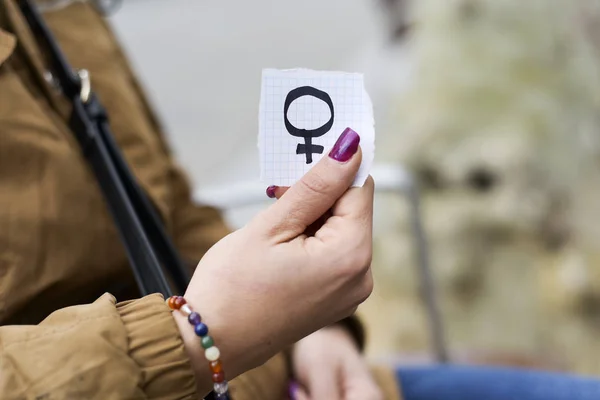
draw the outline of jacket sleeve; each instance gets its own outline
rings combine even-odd
[[[137,300],[116,304],[116,300],[110,295],[106,294],[92,304],[76,306],[57,310],[37,326],[0,326],[0,398],[5,399],[115,399],[186,399],[196,398],[195,380],[176,325],[161,295],[151,295]]]

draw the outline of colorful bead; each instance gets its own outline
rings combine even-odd
[[[214,383],[221,383],[225,380],[225,376],[223,371],[222,371],[218,373],[214,373],[212,376],[212,379]]]
[[[188,317],[188,319],[189,323],[193,325],[197,325],[201,323],[201,316],[196,312],[192,312]]]
[[[220,357],[220,350],[215,346],[213,346],[205,350],[205,356],[207,360],[211,361],[215,361],[219,359]]]
[[[210,362],[210,368],[213,373],[218,373],[222,371],[222,365],[220,360],[218,360]]]
[[[177,296],[174,301],[173,303],[176,310],[179,310],[185,303],[186,305],[186,300],[182,297],[181,296]]]
[[[227,393],[228,389],[228,383],[226,382],[223,382],[219,383],[215,383],[213,387],[215,392],[217,395],[221,395]]]
[[[208,333],[208,329],[207,325],[203,323],[200,323],[196,325],[195,324],[194,328],[196,335],[202,337],[202,336],[206,336]]]
[[[225,378],[225,374],[220,359],[220,350],[214,344],[214,339],[208,335],[208,326],[202,322],[201,316],[190,307],[182,296],[172,296],[166,300],[167,306],[172,310],[178,310],[188,318],[188,322],[194,326],[194,330],[197,336],[201,337],[201,344],[205,351],[205,356],[209,363],[210,369],[212,372],[212,379],[214,383],[213,389],[216,400],[231,400],[228,390],[229,390],[228,383]]]
[[[188,304],[184,304],[181,308],[180,311],[181,311],[187,316],[191,315],[192,311],[193,312]]]
[[[167,300],[167,304],[171,310],[175,310],[175,303],[174,303],[176,298],[174,295]]]
[[[210,336],[203,336],[201,340],[201,344],[204,349],[207,349],[213,346],[214,345],[214,341],[212,337]]]

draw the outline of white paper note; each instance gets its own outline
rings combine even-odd
[[[291,186],[324,156],[326,156],[344,130],[349,126],[360,135],[360,143],[363,154],[361,167],[354,182],[354,186],[362,186],[369,174],[374,157],[375,139],[373,109],[371,101],[364,87],[363,75],[357,73],[312,71],[304,69],[284,70],[267,69],[263,71],[259,121],[259,144],[261,171],[261,180],[268,185]]]

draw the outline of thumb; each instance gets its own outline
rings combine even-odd
[[[360,138],[358,134],[348,127],[341,135],[327,156],[323,158],[312,168],[263,214],[261,226],[268,227],[270,235],[276,236],[279,241],[287,241],[299,235],[322,215],[330,209],[333,205],[350,187],[359,169],[362,157],[359,146]]]

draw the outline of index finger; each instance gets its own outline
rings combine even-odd
[[[331,210],[331,216],[319,230],[315,233],[314,237],[320,241],[325,241],[332,237],[338,238],[340,231],[345,238],[351,237],[352,239],[364,238],[370,241],[372,236],[373,214],[374,184],[373,178],[369,175],[363,187],[352,187],[334,204]]]
[[[375,185],[373,178],[369,175],[362,187],[352,187],[332,206],[332,212],[333,216],[349,216],[366,217],[372,220],[373,210],[373,205]]]

